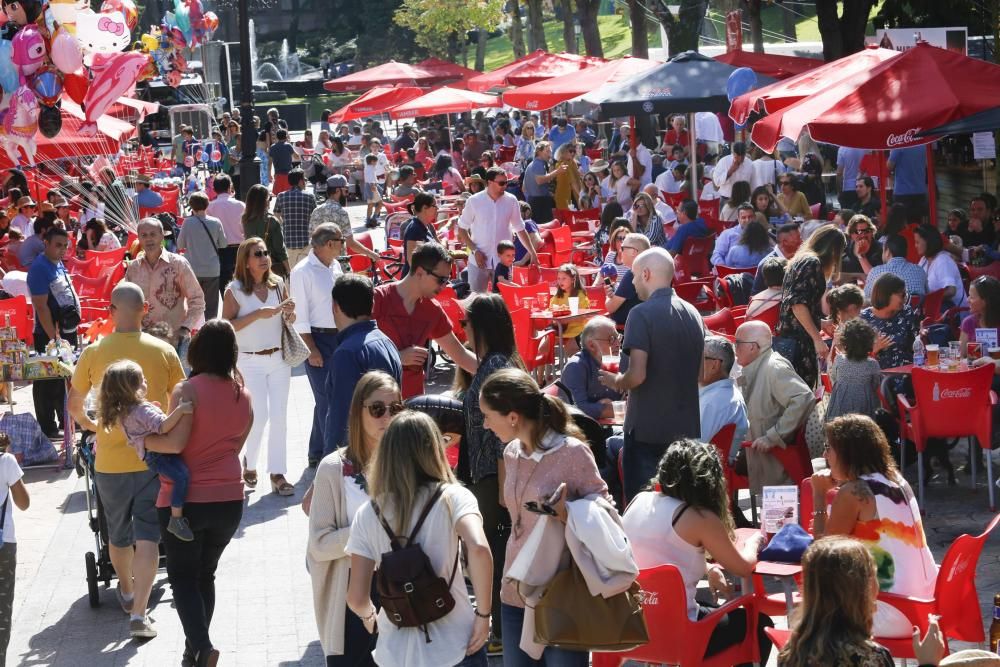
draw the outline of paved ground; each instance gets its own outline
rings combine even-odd
[[[161,571],[153,591],[153,615],[160,636],[143,644],[128,639],[126,618],[115,603],[113,592],[102,589],[102,607],[92,610],[88,604],[83,555],[95,546],[85,518],[84,484],[72,470],[28,470],[26,480],[33,504],[27,513],[16,512],[19,558],[13,629],[8,665],[98,666],[127,665],[179,665],[184,639],[165,576]],[[306,466],[306,443],[311,422],[312,398],[306,377],[300,372],[293,376],[288,405],[289,480],[296,485],[296,495],[282,499],[262,489],[248,495],[243,525],[222,558],[217,577],[217,607],[212,629],[213,642],[223,651],[222,664],[245,666],[319,666],[324,664],[312,611],[310,585],[304,562],[307,521],[298,504],[312,477]],[[987,505],[983,475],[975,492],[968,488],[968,478],[960,475],[957,488],[936,481],[928,490],[927,535],[938,561],[954,538],[963,533],[978,534],[991,517]],[[979,564],[977,582],[984,620],[990,618],[993,593],[1000,591],[1000,540],[995,535],[988,543]],[[18,411],[30,410],[30,390],[15,390]],[[352,206],[352,217],[360,221],[363,213]],[[445,385],[451,379],[443,372],[438,382]]]

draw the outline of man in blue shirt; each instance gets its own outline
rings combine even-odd
[[[567,165],[563,164],[548,173],[547,166],[552,157],[552,144],[546,141],[540,141],[536,146],[534,159],[525,170],[522,179],[522,191],[528,203],[531,207],[533,221],[539,224],[550,222],[554,218],[553,209],[555,205],[550,184],[554,181],[558,173],[567,169]]]
[[[926,156],[924,146],[895,149],[890,152],[888,158],[888,169],[894,180],[893,203],[903,204],[906,210],[908,220],[921,219],[927,212],[927,187]]]
[[[840,147],[837,156],[837,184],[839,188],[839,194],[838,198],[841,208],[847,208],[856,209],[855,204],[857,197],[853,187],[859,175],[861,162],[868,151],[863,149]]]
[[[275,134],[277,141],[269,147],[268,153],[273,171],[273,183],[272,194],[277,195],[289,189],[288,174],[292,169],[293,163],[294,149],[288,142],[288,132],[284,129],[278,129]]]
[[[682,253],[685,241],[689,238],[705,237],[711,233],[704,220],[698,216],[698,203],[691,199],[685,199],[677,210],[679,226],[674,235],[668,242],[666,248],[674,256]]]
[[[548,139],[552,146],[553,152],[557,152],[562,145],[576,139],[576,130],[573,126],[569,125],[566,117],[562,116],[557,119],[556,125],[549,130]]]
[[[699,380],[699,399],[702,442],[710,442],[721,429],[730,424],[735,424],[736,428],[732,440],[724,444],[730,464],[734,463],[749,428],[747,412],[743,395],[730,376],[735,360],[733,344],[723,337],[715,335],[705,337],[704,356],[701,376]]]
[[[374,303],[374,289],[370,279],[354,273],[340,276],[334,285],[332,295],[334,320],[338,331],[337,348],[333,355],[327,390],[329,406],[323,456],[346,444],[347,420],[355,385],[364,374],[370,371],[385,371],[401,384],[402,378],[402,366],[396,346],[386,335],[379,330],[375,321],[371,319]]]
[[[562,382],[569,391],[576,407],[595,420],[613,417],[612,401],[622,400],[622,394],[614,389],[602,385],[597,372],[601,370],[602,356],[613,354],[613,347],[618,343],[618,334],[613,320],[605,317],[595,317],[588,321],[581,334],[582,349],[568,360],[563,370]]]
[[[135,177],[134,184],[134,200],[139,213],[137,213],[139,218],[144,217],[141,213],[142,209],[154,209],[163,205],[163,197],[158,193],[150,189],[150,178],[145,175],[140,175]]]

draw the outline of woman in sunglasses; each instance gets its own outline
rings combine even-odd
[[[391,419],[403,409],[399,386],[391,376],[381,371],[373,371],[362,376],[355,387],[349,412],[347,446],[324,457],[318,466],[313,484],[303,500],[303,508],[309,516],[309,534],[307,550],[308,570],[312,581],[314,606],[321,644],[326,655],[327,666],[375,666],[371,656],[378,636],[367,633],[360,618],[348,610],[345,603],[350,569],[350,558],[345,548],[357,510],[369,500],[366,472]]]
[[[257,237],[263,240],[270,255],[273,272],[283,277],[290,275],[290,268],[281,223],[269,210],[270,193],[266,186],[256,185],[251,187],[247,194],[246,205],[242,219],[242,224],[245,238]]]
[[[667,241],[662,222],[655,210],[655,205],[651,196],[644,192],[639,192],[635,196],[632,206],[631,215],[631,221],[635,231],[646,236],[652,246],[666,247]]]
[[[294,302],[289,296],[283,280],[272,272],[270,254],[264,241],[258,237],[249,237],[238,248],[234,278],[224,293],[222,318],[230,321],[235,330],[239,351],[237,366],[251,395],[254,418],[253,425],[245,445],[243,464],[243,478],[248,487],[255,488],[257,483],[256,465],[266,426],[270,421],[268,435],[268,465],[272,491],[283,496],[293,495],[294,489],[284,476],[287,466],[285,435],[286,431],[287,399],[290,385],[291,369],[282,356],[282,317],[290,323],[295,320]]]

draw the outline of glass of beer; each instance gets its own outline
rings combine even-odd
[[[938,344],[929,344],[926,346],[927,360],[927,365],[930,367],[935,367],[939,365],[940,361],[940,349]]]
[[[613,401],[614,420],[618,423],[624,423],[626,408],[626,401]]]

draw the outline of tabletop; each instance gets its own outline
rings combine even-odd
[[[581,309],[575,314],[569,314],[554,316],[551,310],[541,311],[533,311],[531,314],[532,319],[541,320],[550,320],[555,323],[564,324],[571,323],[583,319],[591,318],[604,312],[602,309],[590,308],[585,309]]]

